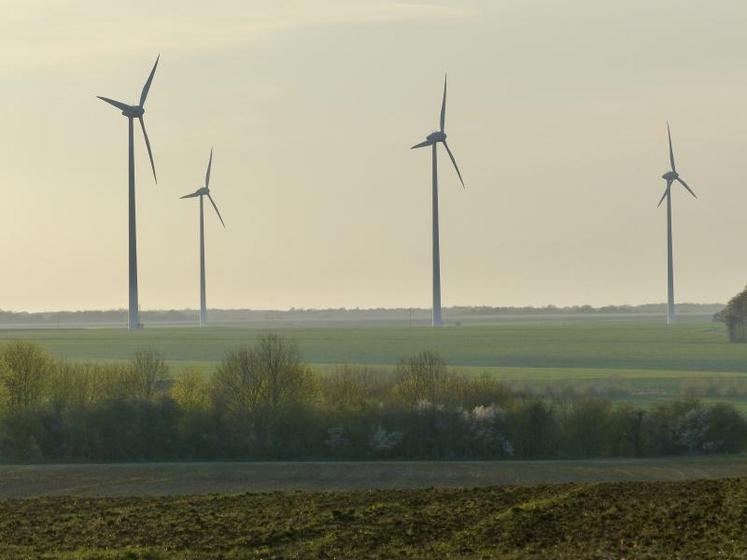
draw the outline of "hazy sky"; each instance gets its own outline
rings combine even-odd
[[[177,198],[201,186],[210,146],[216,147],[211,187],[228,226],[224,231],[214,214],[206,215],[208,306],[252,308],[430,306],[430,151],[407,149],[437,127],[443,72],[449,71],[447,133],[468,187],[463,191],[443,154],[440,160],[443,305],[621,304],[666,300],[665,209],[656,207],[667,168],[666,119],[671,122],[679,171],[701,198],[694,200],[680,187],[673,194],[677,301],[725,301],[747,282],[745,250],[747,191],[741,174],[747,147],[747,2],[735,0],[563,0],[407,1],[346,0],[126,2],[83,0],[5,0],[0,18],[0,104],[3,108],[0,154],[4,194],[0,208],[0,308],[15,310],[123,308],[127,302],[127,119],[94,97],[98,94],[134,103],[158,52],[162,57],[145,110],[160,183],[154,187],[141,135],[136,136],[140,298],[143,309],[198,307],[198,202]]]

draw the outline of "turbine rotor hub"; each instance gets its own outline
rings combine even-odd
[[[662,178],[668,181],[673,181],[677,179],[678,177],[678,173],[674,171],[670,171],[662,175]]]
[[[122,111],[122,115],[123,115],[129,118],[138,118],[143,116],[145,111],[143,107],[139,106],[131,106],[127,109]]]
[[[437,131],[428,135],[426,139],[427,140],[432,143],[441,142],[445,141],[447,137],[446,133],[442,131]]]

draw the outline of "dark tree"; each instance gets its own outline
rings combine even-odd
[[[714,316],[715,320],[722,322],[726,325],[728,332],[730,342],[747,342],[747,332],[745,327],[745,323],[747,319],[747,288],[730,300],[725,308]]]

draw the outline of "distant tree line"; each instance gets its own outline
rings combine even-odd
[[[341,366],[329,374],[316,374],[302,360],[294,341],[269,333],[252,346],[240,347],[227,354],[212,374],[189,370],[173,376],[161,355],[153,350],[138,351],[127,364],[73,363],[55,360],[36,344],[16,341],[0,349],[0,462],[121,461],[300,459],[461,459],[628,457],[742,452],[747,442],[747,422],[731,405],[723,404],[702,405],[695,397],[662,403],[646,410],[591,396],[561,397],[535,394],[507,386],[489,375],[469,376],[452,371],[436,351],[423,351],[403,359],[394,371],[373,371],[365,367]]]
[[[323,322],[378,322],[385,323],[417,321],[430,322],[430,309],[416,308],[338,308],[316,309],[292,308],[287,310],[223,309],[210,310],[211,320],[220,323],[253,323],[282,325],[293,324],[313,324]],[[604,314],[639,315],[666,314],[666,304],[645,304],[634,306],[628,305],[595,307],[587,305],[560,307],[551,305],[538,307],[455,306],[443,309],[448,320],[453,321],[517,315],[522,316],[562,316]],[[58,326],[105,325],[118,326],[127,324],[127,310],[116,310],[39,312],[15,312],[0,310],[0,326]],[[176,324],[197,322],[199,311],[188,309],[142,311],[141,316],[144,323]],[[705,304],[683,303],[677,306],[679,313],[701,314],[710,316],[724,308],[723,304]]]

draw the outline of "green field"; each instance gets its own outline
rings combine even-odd
[[[346,558],[461,558],[743,558],[747,553],[747,535],[744,527],[747,479],[674,482],[632,482],[523,487],[512,486],[479,488],[273,493],[201,496],[96,498],[66,497],[0,500],[0,556],[11,558]]]
[[[392,368],[402,357],[424,349],[438,349],[454,368],[469,373],[488,372],[504,380],[518,384],[566,386],[576,390],[597,389],[619,395],[614,399],[645,405],[679,395],[688,388],[697,389],[706,400],[730,400],[747,412],[747,345],[727,343],[723,326],[703,319],[689,321],[671,328],[650,320],[641,322],[592,320],[585,321],[464,326],[435,329],[420,327],[326,327],[285,329],[278,331],[297,340],[305,360],[321,371],[327,371],[342,363],[363,364],[382,369]],[[150,328],[131,333],[123,329],[33,330],[0,330],[0,342],[21,339],[36,340],[56,356],[71,360],[126,360],[138,349],[153,348],[163,352],[176,372],[185,367],[195,367],[208,371],[230,350],[244,344],[251,344],[266,331],[262,329],[215,327],[205,329],[183,328]]]
[[[722,325],[711,323],[690,323],[671,328],[649,323],[599,323],[586,324],[541,324],[450,327],[440,329],[387,327],[289,329],[280,331],[298,340],[306,361],[317,364],[351,363],[372,364],[395,364],[401,356],[426,348],[437,348],[453,365],[479,367],[554,368],[733,372],[747,373],[747,345],[727,344]],[[250,344],[266,331],[258,329],[226,328],[214,327],[206,329],[186,328],[153,328],[131,333],[123,329],[37,330],[0,330],[0,342],[17,339],[36,340],[56,355],[77,360],[105,360],[128,359],[137,348],[156,347],[171,361],[213,363],[220,360],[227,351],[241,344]]]

